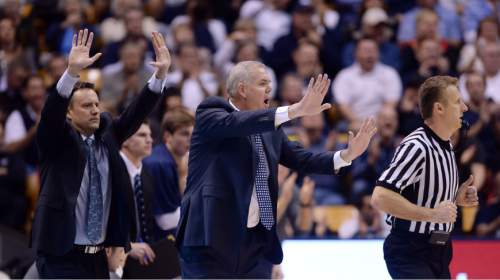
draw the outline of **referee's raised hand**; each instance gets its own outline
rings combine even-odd
[[[457,206],[451,201],[442,201],[437,207],[433,209],[432,216],[430,220],[431,222],[436,223],[453,223],[456,221],[457,213]]]

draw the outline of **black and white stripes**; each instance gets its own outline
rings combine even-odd
[[[397,150],[389,166],[382,174],[376,184],[390,189],[399,193],[411,202],[419,206],[430,208],[435,208],[440,202],[448,200],[453,201],[455,200],[459,184],[458,179],[459,179],[455,156],[450,142],[440,139],[431,129],[425,126],[414,131],[403,140]],[[425,233],[429,233],[433,230],[443,230],[450,232],[453,228],[453,223],[439,224],[404,220],[388,215],[387,222],[400,230],[407,230],[411,232]]]

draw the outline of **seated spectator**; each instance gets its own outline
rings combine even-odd
[[[86,23],[83,7],[84,4],[80,1],[76,0],[67,0],[62,2],[63,6],[64,20],[61,22],[53,22],[48,28],[46,35],[46,40],[50,50],[56,52],[63,54],[68,55],[71,49],[73,36],[78,30],[86,28],[91,32],[94,32],[94,27]]]
[[[500,42],[489,42],[482,46],[479,52],[479,56],[481,60],[484,67],[484,74],[486,78],[486,89],[485,94],[486,98],[492,100],[496,104],[500,104]],[[467,73],[465,73],[460,77],[460,81],[461,94],[464,101],[468,102],[470,98],[466,88],[465,84]]]
[[[487,237],[496,239],[500,238],[500,172],[497,172],[494,177],[494,194],[484,205],[480,205],[480,209],[477,215],[476,220],[476,232],[479,237]]]
[[[32,73],[32,69],[28,61],[22,57],[17,58],[19,59],[14,60],[7,66],[7,70],[4,81],[5,83],[5,87],[3,91],[0,91],[0,110],[5,112],[9,112],[12,110],[17,109],[24,106],[24,102],[22,98],[22,88],[26,79]]]
[[[131,240],[131,249],[127,256],[135,259],[142,265],[148,266],[155,261],[155,254],[150,245],[159,239],[155,234],[156,230],[156,225],[154,219],[154,206],[155,200],[154,179],[145,168],[143,168],[142,160],[151,154],[152,148],[152,142],[151,131],[148,124],[143,123],[136,132],[123,143],[120,154],[127,168],[134,196],[134,205],[136,221],[137,236],[137,240]]]
[[[360,30],[353,36],[358,39],[363,37],[370,38],[376,41],[379,47],[380,61],[384,64],[392,67],[398,71],[400,67],[400,51],[398,46],[391,41],[392,33],[389,23],[389,18],[384,10],[377,7],[366,10],[362,17]],[[342,63],[343,67],[349,67],[355,60],[354,55],[356,46],[355,42],[350,42],[343,48],[342,55]]]
[[[488,100],[485,95],[486,85],[486,80],[484,75],[476,72],[467,73],[465,85],[470,100],[466,102],[468,109],[463,115],[463,119],[469,123],[470,127],[467,133],[467,138],[471,139],[479,136],[483,137],[490,121],[493,110],[491,103]]]
[[[304,132],[303,136],[299,138],[304,146],[311,152],[322,152],[330,150],[337,150],[336,134],[334,130],[326,137],[322,136],[325,128],[325,122],[322,113],[314,116],[301,117],[301,128]],[[345,188],[343,187],[342,176],[310,174],[310,177],[315,184],[315,200],[318,205],[334,205],[345,204]]]
[[[19,153],[24,155],[24,160],[30,169],[29,173],[33,172],[39,165],[38,150],[35,143],[34,138],[38,124],[39,118],[47,95],[41,76],[30,76],[27,79],[23,87],[22,96],[26,105],[12,112],[8,117],[5,126],[5,137],[4,141],[6,150],[11,153]]]
[[[215,74],[209,71],[201,69],[200,57],[198,49],[195,45],[191,44],[180,45],[177,52],[178,60],[177,69],[168,76],[167,77],[167,87],[176,87],[181,91],[183,105],[193,112],[195,111],[197,107],[206,97],[216,95],[219,86]]]
[[[416,72],[420,66],[418,58],[418,52],[423,41],[429,39],[433,40],[437,42],[441,53],[446,56],[449,61],[449,69],[454,70],[459,51],[458,47],[451,45],[447,40],[443,38],[438,29],[439,17],[433,10],[422,10],[417,14],[416,21],[416,35],[415,39],[401,44],[401,74],[406,84],[408,73]]]
[[[131,10],[138,10],[143,11],[143,6],[140,0],[111,0],[111,10],[112,16],[104,20],[100,25],[100,37],[105,45],[110,43],[122,41],[129,35],[131,27],[126,25],[134,24],[139,29],[137,33],[147,37],[154,31],[158,31],[165,34],[165,31],[159,29],[159,24],[152,17],[146,16],[141,16],[140,18],[127,16],[127,13]],[[138,24],[136,20],[140,21]],[[134,22],[130,22],[131,19]]]
[[[102,52],[102,56],[100,59],[101,67],[117,62],[119,59],[120,50],[123,44],[132,41],[139,45],[141,45],[145,52],[145,59],[148,60],[152,57],[152,46],[145,33],[144,19],[145,17],[142,8],[138,7],[126,10],[124,17],[124,22],[125,34],[121,40],[116,41],[112,41],[104,45]]]
[[[20,231],[24,231],[24,227],[26,220],[28,203],[25,195],[26,167],[21,154],[6,154],[0,151],[0,224],[13,228]],[[0,120],[0,150],[4,143],[4,124],[3,120]]]
[[[34,66],[34,54],[23,47],[19,41],[16,24],[14,20],[8,17],[0,18],[0,73],[7,73],[7,66],[13,61],[22,57],[28,61],[31,66]],[[0,81],[0,91],[4,91],[6,86],[5,76],[0,74],[0,76],[3,81]]]
[[[176,108],[167,112],[163,118],[161,130],[162,138],[162,142],[154,147],[152,154],[144,160],[144,165],[151,173],[155,180],[155,206],[154,213],[156,222],[158,226],[158,231],[157,235],[165,238],[169,235],[175,235],[178,222],[180,218],[180,209],[181,197],[184,191],[186,185],[187,171],[187,161],[189,148],[194,122],[194,116],[186,110],[182,108]]]
[[[450,64],[448,59],[443,55],[442,50],[439,43],[436,39],[428,38],[420,41],[417,45],[416,53],[416,57],[418,64],[418,68],[403,73],[403,80],[405,84],[415,80],[424,80],[432,76],[439,75],[450,75]]]
[[[335,79],[333,83],[332,91],[335,101],[340,105],[340,110],[345,118],[354,129],[358,127],[363,119],[372,116],[376,116],[381,108],[385,105],[395,107],[401,95],[402,88],[399,76],[394,69],[379,62],[379,56],[378,47],[375,41],[371,39],[363,39],[358,42],[356,50],[356,63],[340,72]]]
[[[290,170],[282,165],[279,165],[278,170],[278,175],[279,195],[277,205],[277,212],[276,217],[278,238],[281,240],[300,236],[311,231],[313,220],[314,194],[315,188],[315,183],[308,177],[304,177],[300,189],[297,183],[297,173],[294,172],[290,174]]]
[[[116,63],[106,66],[102,71],[102,81],[101,100],[105,108],[111,112],[120,113],[123,109],[127,107],[134,97],[138,95],[141,91],[142,87],[152,75],[153,69],[148,65],[145,62],[143,45],[137,43],[133,41],[128,41],[123,44],[120,50],[120,61]]]
[[[500,171],[500,161],[498,160],[498,156],[500,153],[500,107],[496,107],[493,112],[491,116],[491,120],[489,125],[487,131],[484,136],[482,134],[480,140],[486,151],[488,151],[486,155],[486,161],[487,165],[492,172],[495,173]]]
[[[417,39],[415,30],[417,16],[421,10],[428,9],[433,11],[438,15],[439,21],[439,34],[452,45],[458,45],[460,42],[462,37],[459,18],[454,10],[443,7],[438,0],[417,0],[417,6],[404,14],[399,27],[398,34],[398,42],[403,43]]]
[[[301,42],[293,54],[293,59],[295,67],[295,73],[303,80],[304,87],[306,87],[309,82],[310,78],[317,76],[318,74],[322,72],[322,67],[319,54],[319,49],[317,46],[306,41]]]
[[[282,78],[280,85],[281,85],[280,90],[281,106],[286,106],[291,105],[298,102],[303,96],[305,92],[303,81],[297,74],[292,73],[288,73]]]
[[[479,56],[479,51],[485,44],[490,43],[495,43],[500,41],[500,27],[498,22],[496,18],[489,17],[482,20],[479,24],[478,28],[477,37],[474,41],[463,46],[460,53],[460,57],[457,66],[458,72],[467,72],[474,71],[482,73],[484,72],[484,67],[481,60]]]
[[[389,234],[390,228],[385,222],[385,214],[372,207],[370,202],[371,200],[371,193],[366,193],[357,200],[355,205],[358,211],[354,217],[346,221],[340,226],[338,235],[340,239],[357,238],[384,238]]]
[[[239,19],[235,25],[235,29],[226,39],[221,47],[217,51],[214,56],[214,64],[223,79],[225,79],[233,66],[239,62],[251,60],[265,62],[264,58],[268,55],[263,47],[257,45],[255,24],[249,19]],[[271,97],[274,98],[275,96],[277,86],[276,77],[274,70],[266,66],[267,70],[271,77]]]
[[[61,55],[55,55],[50,58],[50,59],[46,67],[46,76],[44,77],[46,82],[45,81],[46,86],[49,91],[54,90],[56,90],[56,86],[57,82],[59,79],[63,74],[67,67],[67,58]]]
[[[225,40],[227,32],[223,22],[212,17],[212,7],[208,1],[200,0],[187,0],[187,14],[177,16],[172,22],[172,26],[174,27],[179,24],[188,24],[192,31],[193,32],[196,46],[200,48],[207,48],[211,53],[215,53],[217,49],[219,49]]]
[[[292,56],[294,51],[298,46],[300,40],[305,40],[321,48],[322,46],[322,37],[317,31],[316,27],[312,21],[315,10],[312,6],[309,6],[300,4],[296,4],[292,13],[292,21],[288,33],[278,38],[274,44],[271,52],[269,56],[269,64],[276,72],[278,78],[281,78],[283,74],[292,71],[294,65]]]
[[[292,0],[271,1],[249,0],[244,3],[240,10],[240,18],[249,18],[254,20],[257,28],[257,43],[265,48],[270,52],[278,38],[288,33],[291,22],[291,17],[287,10]]]
[[[493,0],[469,0],[464,2],[464,6],[462,18],[462,23],[465,41],[468,43],[474,42],[478,36],[476,32],[482,20],[488,17],[494,18],[498,18],[498,3]]]
[[[361,157],[365,158],[362,160],[353,162],[352,173],[353,180],[350,197],[350,200],[355,202],[360,200],[363,193],[372,193],[375,182],[380,176],[385,169],[389,165],[397,147],[402,139],[397,135],[398,123],[398,114],[394,107],[390,106],[385,106],[380,111],[377,117],[378,127],[378,134],[370,143],[367,153]]]
[[[398,124],[399,122],[398,134],[404,136],[409,134],[419,127],[423,125],[423,121],[419,109],[419,105],[418,90],[423,80],[415,80],[411,81],[407,84],[402,97],[399,103],[397,108],[399,119]]]

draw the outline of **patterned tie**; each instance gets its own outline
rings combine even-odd
[[[101,184],[101,177],[97,165],[97,161],[95,155],[95,146],[94,140],[89,137],[85,141],[87,145],[88,158],[89,183],[88,198],[87,221],[87,235],[90,241],[94,244],[98,242],[102,235],[103,204],[103,200]]]
[[[139,223],[140,231],[139,241],[149,242],[149,236],[147,231],[146,222],[145,209],[144,200],[144,196],[140,174],[137,174],[134,178],[134,192],[136,204],[138,212],[138,219]]]
[[[263,147],[261,136],[258,134],[252,136],[252,140],[258,153],[259,158],[257,167],[255,184],[257,199],[259,207],[260,213],[260,221],[267,230],[271,229],[274,223],[273,213],[268,183],[269,173],[269,169],[267,159]]]

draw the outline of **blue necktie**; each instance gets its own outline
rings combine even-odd
[[[87,160],[88,164],[89,184],[88,194],[87,225],[87,235],[90,241],[94,244],[98,242],[102,235],[103,204],[103,198],[101,184],[101,177],[97,167],[97,161],[95,155],[95,144],[93,139],[87,138],[85,141],[87,145],[87,149],[88,155]]]
[[[251,136],[254,143],[256,150],[258,154],[258,164],[256,174],[255,184],[257,199],[259,207],[260,213],[260,221],[264,227],[268,230],[270,230],[274,224],[273,211],[269,189],[268,183],[269,173],[269,169],[267,159],[263,147],[261,136],[258,134]]]
[[[138,212],[138,219],[139,223],[140,231],[139,241],[149,242],[149,236],[147,231],[146,222],[145,207],[144,200],[144,196],[140,174],[137,174],[134,178],[134,192],[136,204]]]

